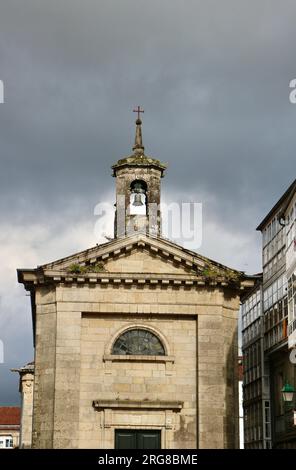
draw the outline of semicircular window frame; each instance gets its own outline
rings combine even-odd
[[[166,356],[166,351],[163,343],[158,336],[154,333],[147,329],[141,328],[135,328],[126,330],[119,335],[113,343],[111,355],[122,356]]]

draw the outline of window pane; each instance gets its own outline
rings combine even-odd
[[[165,351],[163,346],[158,337],[149,331],[144,329],[133,329],[127,331],[120,336],[116,341],[113,347],[112,354],[117,355],[165,355]]]

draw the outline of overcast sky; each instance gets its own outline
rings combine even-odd
[[[232,267],[252,273],[261,271],[260,234],[255,231],[257,225],[295,177],[295,138],[296,106],[289,102],[289,81],[296,77],[295,47],[296,39],[296,1],[259,0],[47,0],[2,0],[0,8],[0,78],[4,83],[5,103],[0,105],[0,150],[1,162],[0,185],[1,229],[0,298],[0,338],[4,342],[5,362],[0,367],[0,404],[18,403],[17,375],[8,371],[33,359],[30,304],[22,285],[17,285],[16,268],[30,268],[92,246],[99,241],[94,232],[95,222],[94,207],[99,202],[114,202],[114,181],[109,167],[120,158],[131,153],[134,136],[134,106],[144,106],[143,136],[146,153],[169,163],[166,177],[162,180],[164,201],[194,201],[203,203],[203,242],[198,252]]]

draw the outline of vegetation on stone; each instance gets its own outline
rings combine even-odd
[[[69,266],[68,271],[74,274],[84,274],[90,272],[101,272],[105,271],[104,263],[100,262],[97,263],[93,265],[91,265],[83,266],[77,263],[74,263]]]

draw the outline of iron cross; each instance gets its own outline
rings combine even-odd
[[[144,113],[144,110],[141,110],[140,106],[138,106],[137,109],[134,109],[133,112],[137,112],[138,114],[138,121],[140,118],[140,113]]]

